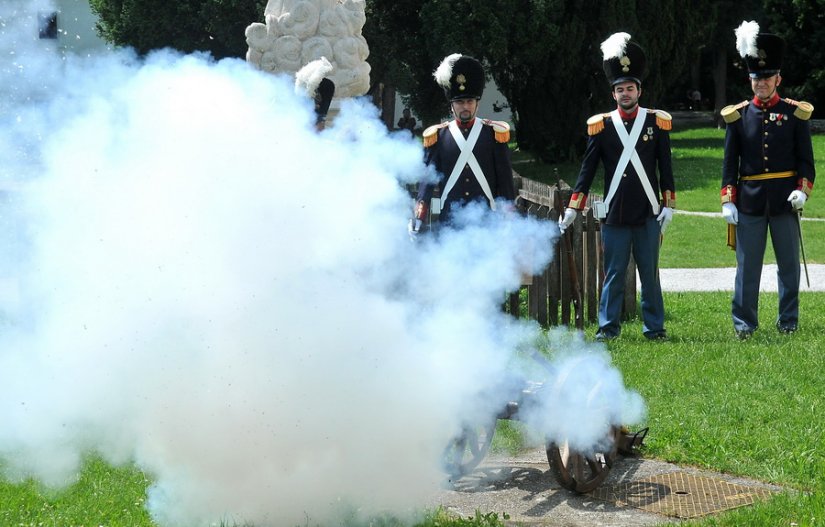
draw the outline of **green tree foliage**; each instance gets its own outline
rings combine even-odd
[[[779,91],[783,96],[811,102],[815,108],[815,117],[825,115],[825,0],[764,0],[764,21],[759,20],[761,30],[781,35],[786,41],[786,48],[782,70],[782,86]]]
[[[608,3],[597,0],[437,0],[391,2],[387,0],[371,0],[367,24],[373,23],[392,35],[388,48],[377,51],[371,40],[372,60],[386,51],[394,63],[384,70],[387,75],[398,76],[397,86],[417,114],[432,121],[447,114],[448,107],[433,80],[431,73],[446,55],[457,52],[473,55],[487,65],[489,74],[507,99],[514,116],[518,145],[549,161],[575,158],[582,150],[585,139],[585,120],[593,113],[609,110],[614,105],[602,69],[601,42],[615,31],[626,31],[646,49],[650,73],[644,84],[643,104],[655,108],[686,74],[703,34],[698,28],[707,21],[693,11],[688,3],[677,0],[617,0]]]
[[[368,0],[366,4],[366,22],[362,32],[370,47],[371,83],[390,82],[402,96],[402,100],[427,124],[437,123],[448,111],[443,92],[434,82],[432,73],[444,55],[434,54],[429,50],[428,43],[434,36],[424,26],[419,14],[425,2],[418,0]]]
[[[209,52],[217,59],[228,57],[244,57],[246,53],[245,29],[250,23],[262,21],[267,0],[90,0],[91,9],[98,15],[97,31],[102,38],[115,45],[133,47],[141,56],[155,49],[170,47],[185,53],[199,51]]]

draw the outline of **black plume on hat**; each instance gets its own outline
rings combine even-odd
[[[479,61],[471,57],[459,54],[452,54],[445,58],[433,74],[436,81],[444,90],[449,101],[460,99],[471,98],[480,99],[484,90],[485,78],[483,67]]]
[[[612,86],[622,82],[633,81],[640,85],[646,73],[646,55],[640,46],[634,42],[630,41],[631,35],[621,32],[612,35],[601,44],[601,49],[603,53],[603,68],[608,81]]]
[[[735,31],[737,49],[740,55],[744,59],[751,78],[769,77],[780,72],[784,53],[785,43],[783,39],[777,35],[765,33],[759,33],[759,25],[754,21],[742,23]]]

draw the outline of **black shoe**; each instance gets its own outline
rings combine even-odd
[[[736,337],[740,340],[745,340],[750,339],[754,332],[754,330],[735,330]]]
[[[667,335],[666,331],[662,330],[662,331],[646,333],[644,335],[648,340],[657,341],[668,341],[669,339],[668,335]]]
[[[796,324],[783,324],[777,321],[776,327],[779,332],[783,334],[790,334],[796,332],[798,328]]]
[[[600,342],[604,342],[612,340],[618,337],[619,336],[614,334],[610,334],[600,331],[598,331],[595,336],[595,340]]]

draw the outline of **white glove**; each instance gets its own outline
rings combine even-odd
[[[565,209],[564,215],[559,217],[558,224],[559,229],[561,234],[564,234],[565,230],[572,224],[575,219],[577,215],[577,211],[574,209],[569,207]]]
[[[660,230],[661,234],[664,234],[669,224],[672,220],[673,214],[673,209],[670,207],[662,207],[661,213],[657,216],[657,220],[660,225]]]
[[[725,220],[728,224],[735,225],[738,223],[738,209],[733,203],[727,202],[722,205],[722,215]]]
[[[410,218],[408,225],[408,233],[410,237],[411,241],[416,241],[422,225],[422,220],[418,219]]]
[[[801,210],[803,207],[807,199],[805,193],[800,190],[795,190],[790,193],[787,201],[789,201],[795,211]]]

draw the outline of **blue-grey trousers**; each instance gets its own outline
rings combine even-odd
[[[758,306],[759,292],[768,228],[777,263],[777,276],[779,301],[777,323],[785,327],[795,327],[798,322],[800,273],[799,240],[799,228],[798,219],[795,213],[790,213],[773,216],[753,216],[740,213],[736,230],[736,255],[737,265],[734,294],[732,301],[732,317],[735,331],[754,331],[758,326]]]
[[[650,218],[643,226],[621,226],[602,224],[601,228],[604,259],[605,276],[599,308],[599,327],[601,332],[609,336],[618,336],[621,330],[620,324],[625,285],[625,277],[630,258],[631,250],[636,263],[641,284],[641,308],[643,323],[643,331],[646,335],[664,332],[664,307],[661,288],[657,271],[659,256],[660,226],[656,218]]]

